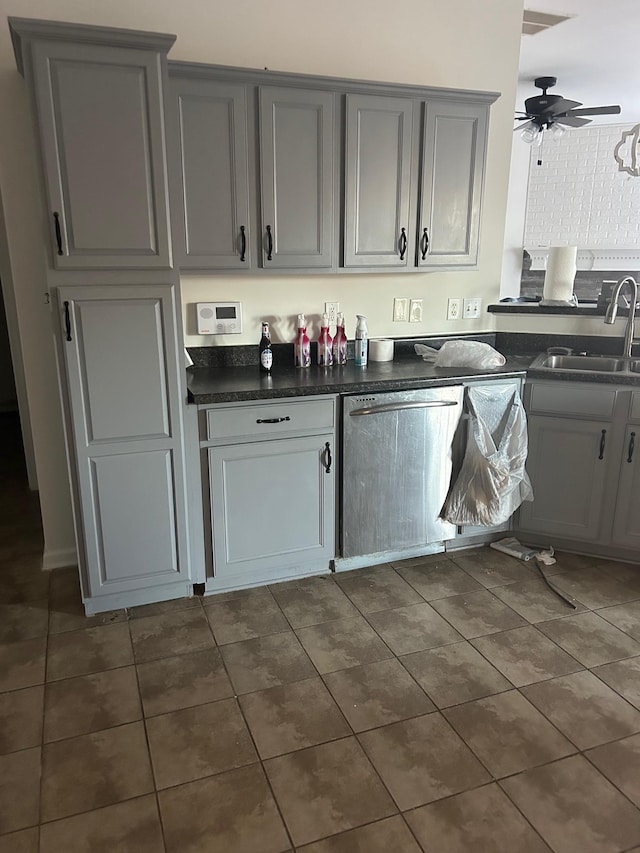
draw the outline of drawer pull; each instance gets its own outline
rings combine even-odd
[[[256,422],[258,424],[275,424],[283,422],[287,422],[291,420],[290,416],[281,417],[264,419],[257,419]]]
[[[64,300],[64,310],[65,332],[65,337],[68,342],[72,341],[71,330],[71,324],[69,302]]]
[[[426,259],[429,249],[429,237],[428,230],[426,227],[423,229],[423,233],[421,243],[421,248],[422,252],[421,259],[424,260]]]
[[[405,228],[401,228],[401,233],[399,241],[400,257],[400,261],[404,260],[404,256],[406,252],[407,248],[407,240]]]
[[[267,237],[267,260],[270,261],[272,260],[273,246],[273,242],[272,229],[270,225],[266,225]]]
[[[245,225],[240,226],[241,238],[241,254],[240,261],[245,263],[246,257],[246,240]]]
[[[54,224],[57,247],[57,253],[60,257],[64,254],[62,242],[62,236],[60,220],[60,214],[57,212],[53,212]]]
[[[631,431],[628,452],[628,457],[627,462],[630,463],[632,462],[635,446],[635,439],[636,433]]]
[[[324,450],[325,458],[326,461],[323,463],[325,466],[325,473],[328,474],[331,472],[332,458],[330,446],[330,442],[326,442]]]
[[[598,459],[603,461],[606,442],[606,434],[607,430],[603,429],[601,432],[601,435]]]

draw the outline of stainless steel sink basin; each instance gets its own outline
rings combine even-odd
[[[604,373],[624,371],[629,363],[622,358],[602,356],[583,356],[551,355],[543,358],[542,363],[535,367],[550,369],[576,371],[584,371]],[[637,367],[633,371],[640,373],[640,361],[635,361]]]

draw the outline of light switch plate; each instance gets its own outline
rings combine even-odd
[[[475,319],[480,317],[481,303],[482,302],[481,298],[465,298],[463,301],[463,319]]]
[[[396,322],[407,322],[408,320],[409,298],[394,298],[393,321]]]
[[[423,299],[410,299],[409,322],[413,323],[422,322],[423,316]]]

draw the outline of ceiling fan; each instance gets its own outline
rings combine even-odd
[[[553,88],[557,82],[557,78],[552,76],[544,76],[534,79],[534,85],[542,90],[542,94],[530,97],[525,100],[525,112],[515,114],[515,120],[525,124],[518,124],[514,131],[521,131],[522,138],[529,143],[540,143],[545,129],[559,135],[563,134],[566,127],[580,127],[592,121],[587,116],[620,114],[621,109],[619,105],[614,105],[583,108],[580,102],[566,99],[560,95],[547,93],[548,89]]]

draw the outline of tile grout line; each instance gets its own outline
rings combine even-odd
[[[142,694],[139,679],[137,666],[135,662],[135,650],[130,625],[130,619],[127,620],[129,639],[133,661],[133,665],[137,687],[138,697],[147,752],[153,787],[153,791],[162,841],[165,853],[167,852],[167,847],[164,824],[162,817],[155,773],[155,769],[153,763],[147,727]]]

